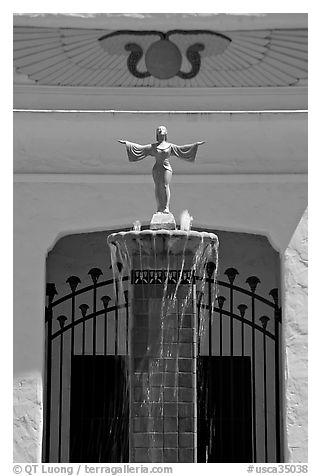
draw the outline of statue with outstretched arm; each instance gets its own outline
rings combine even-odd
[[[167,142],[167,130],[165,126],[159,126],[156,130],[156,143],[144,145],[138,144],[124,140],[117,141],[126,145],[129,161],[138,161],[143,159],[148,156],[155,157],[155,163],[152,172],[155,185],[155,194],[157,205],[157,212],[165,213],[169,213],[170,190],[169,186],[172,175],[172,169],[169,160],[170,156],[175,156],[188,161],[194,161],[196,156],[197,150],[199,145],[204,144],[204,141],[201,141],[186,145],[180,146]]]

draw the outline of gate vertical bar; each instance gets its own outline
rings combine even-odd
[[[83,320],[82,329],[82,355],[85,355],[85,339],[86,331],[85,324],[85,320]],[[84,303],[79,306],[80,312],[81,310],[82,318],[84,319],[86,315],[89,308],[89,306],[88,305]]]
[[[234,319],[233,312],[234,308],[233,297],[233,285],[235,278],[239,273],[235,268],[229,268],[225,271],[225,275],[227,275],[230,285],[230,347],[230,358],[231,356],[230,365],[230,401],[231,417],[230,421],[231,437],[231,459],[234,463],[234,453],[235,455],[234,447],[235,443],[234,438],[234,385],[234,364],[233,360],[234,356]]]
[[[92,268],[88,273],[91,277],[93,284],[93,325],[92,340],[93,338],[92,347],[92,353],[93,357],[97,356],[96,355],[96,324],[97,318],[96,314],[97,310],[97,290],[96,286],[99,278],[103,273],[99,268]],[[92,358],[92,387],[91,400],[92,414],[94,414],[93,409],[95,408],[96,380],[96,359]]]
[[[82,355],[85,355],[86,339],[86,325],[85,321],[83,321],[82,330]]]
[[[275,346],[274,350],[275,370],[275,410],[276,432],[276,461],[281,463],[281,432],[280,395],[280,334],[279,327],[281,323],[281,309],[279,306],[278,294],[278,290],[279,289],[275,288],[270,291],[269,295],[271,295],[274,301],[275,306],[274,309],[274,324]]]
[[[212,355],[212,317],[214,304],[212,301],[212,277],[216,268],[216,264],[212,261],[208,261],[206,265],[207,276],[208,286],[208,301],[209,323],[209,337],[208,341],[209,347],[209,357],[213,356]],[[212,450],[213,440],[213,434],[211,430],[211,425],[213,424],[212,415],[209,421],[209,437],[210,435],[208,451],[211,455]]]
[[[97,319],[96,315],[97,309],[97,287],[96,287],[99,277],[103,274],[101,270],[98,268],[91,268],[88,273],[91,277],[93,284],[93,354],[95,357],[96,353],[96,329]]]
[[[63,332],[61,332],[60,339],[60,354],[59,377],[59,406],[58,413],[59,411],[58,422],[58,461],[60,464],[61,460],[61,441],[62,419],[62,403],[63,405],[62,399],[63,377]],[[67,317],[63,315],[62,315],[57,318],[59,322],[61,330],[63,331],[64,326],[67,319]]]
[[[209,333],[208,342],[209,356],[212,356],[212,305],[211,298],[212,300],[211,291],[211,286],[210,277],[208,277],[208,312],[209,326],[208,335]]]
[[[253,461],[255,462],[257,461],[256,454],[256,376],[255,374],[256,370],[255,361],[256,357],[255,340],[255,326],[254,328],[255,320],[255,299],[252,295],[251,301],[252,323],[252,407],[253,429]]]
[[[217,301],[218,301],[219,311],[219,354],[221,358],[223,354],[223,318],[222,311],[226,298],[222,296],[218,296]]]
[[[219,365],[219,382],[222,382],[223,378],[223,364],[222,360],[223,352],[223,321],[222,323],[223,317],[222,312],[224,304],[227,299],[223,296],[218,296],[217,298],[219,309],[219,332],[220,336],[219,343],[219,352],[220,356]],[[222,410],[219,416],[220,421],[219,424],[219,432],[220,436],[219,441],[220,441],[219,446],[219,461],[223,460],[222,459],[222,453],[223,431],[223,427]],[[223,396],[222,385],[219,385],[219,404],[222,405]]]
[[[281,310],[276,310],[275,325],[275,386],[275,401],[276,423],[276,442],[277,458],[277,462],[281,462],[281,431],[280,398],[280,365],[279,354],[280,350],[279,345],[280,345],[279,330],[279,325],[281,322]]]
[[[74,330],[75,312],[75,296],[73,292],[72,296],[71,305],[72,303],[71,316],[72,323],[71,334],[71,356],[75,355],[74,354]]]
[[[206,265],[206,269],[208,277],[207,276],[208,286],[208,299],[209,321],[209,341],[208,339],[209,345],[209,356],[212,356],[212,311],[213,307],[212,298],[212,288],[211,290],[212,278],[213,274],[216,268],[216,264],[212,261],[208,261]]]
[[[58,294],[54,283],[47,283],[46,288],[46,294],[48,297],[48,305],[46,309],[47,329],[47,368],[46,375],[47,379],[46,390],[46,430],[45,453],[45,462],[50,462],[50,441],[51,419],[51,404],[52,372],[52,326],[53,312],[52,303],[55,295]]]
[[[72,324],[71,333],[71,354],[73,357],[74,353],[74,332],[75,312],[75,292],[79,283],[81,283],[81,281],[78,277],[73,275],[69,277],[66,281],[69,285],[72,293],[71,300],[71,320]]]
[[[201,326],[201,312],[202,300],[204,293],[201,291],[197,291],[197,338],[198,343],[197,350],[197,356],[200,356],[201,354],[201,335],[202,331]]]
[[[118,314],[119,300],[119,292],[118,281],[114,276],[114,281],[115,301],[115,315],[114,313],[115,319],[115,324],[114,328],[115,332],[114,339],[115,337],[115,355],[118,355],[118,318],[119,312]],[[118,272],[120,276],[123,268],[123,264],[117,260],[116,264],[118,271]],[[112,268],[112,265],[109,267]]]
[[[253,432],[253,462],[257,462],[257,453],[256,430],[256,374],[255,376],[256,368],[256,359],[255,336],[255,292],[257,285],[260,281],[256,276],[251,276],[246,280],[252,292],[251,301],[252,325],[252,410]]]
[[[234,438],[234,403],[235,405],[234,398],[234,364],[233,360],[234,356],[234,350],[233,331],[234,333],[233,324],[234,319],[233,314],[233,288],[232,286],[233,282],[230,282],[231,285],[230,290],[230,355],[231,359],[230,364],[230,399],[231,419],[230,423],[231,433],[231,461],[234,462],[234,443],[235,445]]]
[[[110,297],[106,295],[101,297],[101,301],[102,301],[105,312],[104,313],[104,354],[106,357],[107,353],[107,311],[109,303],[111,299]]]
[[[52,324],[53,314],[51,304],[49,304],[47,310],[47,317],[48,321],[47,326],[48,330],[47,335],[48,342],[47,347],[47,377],[46,400],[46,443],[45,458],[45,462],[50,462],[50,442],[51,420],[51,398],[52,360],[52,342],[51,338],[52,334]]]
[[[115,284],[115,290],[116,294],[115,299],[115,328],[114,326],[115,334],[114,336],[115,340],[115,355],[118,355],[118,314],[119,296],[118,283],[116,279]]]
[[[75,294],[77,287],[81,282],[81,281],[78,276],[71,275],[66,281],[66,283],[68,283],[70,287],[72,295],[71,298],[71,321],[72,325],[71,330],[71,344],[70,351],[71,357],[70,361],[72,366],[75,347]],[[70,423],[71,425],[71,420]]]
[[[97,291],[96,286],[94,283],[93,292],[93,315],[94,313],[93,322],[93,341],[92,345],[93,351],[93,356],[97,355],[96,354],[96,333],[97,319],[96,315],[97,307],[96,301],[97,299]]]
[[[128,341],[129,339],[129,311],[128,294],[128,290],[126,290],[124,291],[125,303],[126,317],[126,321],[125,340],[126,338],[125,345],[125,353],[128,357],[129,351]]]
[[[83,436],[84,432],[84,384],[85,386],[84,377],[84,371],[82,368],[81,377],[81,393],[80,397],[81,401],[81,406],[80,404],[81,412],[80,418],[81,424],[81,433]],[[86,327],[85,321],[83,321],[82,330],[82,356],[86,355],[85,354],[85,333]],[[89,308],[89,306],[88,305],[84,303],[79,306],[80,312],[81,310],[82,318],[84,319],[86,315]],[[81,442],[81,446],[80,450],[81,460],[82,462],[83,446],[84,443],[82,438]]]
[[[107,309],[105,309],[104,318],[104,354],[106,357],[107,353]]]
[[[244,320],[245,314],[247,307],[245,304],[240,304],[238,307],[239,312],[242,319],[241,328],[241,355],[242,359],[241,368],[241,380],[243,383],[244,379],[244,354],[245,356],[244,349]],[[242,392],[242,400],[241,404],[242,410],[242,444],[241,442],[242,448],[242,455],[244,455],[245,449],[245,406],[246,402],[245,401],[244,392]]]
[[[268,462],[268,444],[267,437],[268,439],[268,434],[267,429],[268,431],[267,410],[267,384],[266,379],[267,381],[266,364],[266,332],[265,332],[269,318],[266,316],[262,316],[260,319],[264,331],[263,334],[263,376],[264,394],[264,398],[263,402],[264,408],[264,444],[265,462]]]

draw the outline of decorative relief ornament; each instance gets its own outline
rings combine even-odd
[[[195,282],[194,272],[190,270],[140,270],[142,269],[136,270],[132,270],[131,277],[131,284],[162,284],[167,283],[168,285],[172,284],[190,284]]]
[[[201,60],[200,51],[205,50],[205,45],[201,42],[194,42],[197,37],[207,35],[207,41],[210,45],[212,52],[219,54],[225,50],[231,40],[224,35],[210,31],[198,30],[187,31],[185,30],[172,30],[165,33],[158,31],[144,31],[138,32],[124,31],[115,32],[102,36],[99,40],[103,48],[108,52],[110,48],[110,38],[117,36],[121,37],[128,34],[135,34],[137,41],[128,43],[124,46],[125,50],[130,52],[127,62],[129,71],[137,78],[143,78],[151,76],[160,79],[169,79],[177,75],[183,79],[189,79],[193,78],[198,74],[201,64]],[[137,66],[144,54],[143,47],[138,43],[145,37],[149,37],[153,38],[153,42],[145,49],[145,56],[146,72],[141,72],[137,70]],[[182,43],[179,36],[182,36],[183,43],[186,39],[191,43],[185,51],[187,59],[191,66],[190,71],[181,71],[183,59],[183,55],[179,47]],[[156,35],[160,36],[158,40],[154,41]],[[170,37],[174,37],[172,42]]]
[[[14,66],[18,74],[25,75],[33,82],[44,85],[108,87],[237,87],[282,86],[297,85],[301,80],[306,81],[308,76],[308,29],[281,29],[214,32],[210,30],[173,30],[166,32],[156,30],[144,31],[129,30],[111,31],[96,29],[52,28],[32,27],[14,27]]]

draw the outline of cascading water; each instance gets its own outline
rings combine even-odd
[[[196,291],[200,297],[205,290],[205,278],[209,263],[213,263],[213,301],[216,295],[216,278],[218,259],[218,240],[216,235],[204,232],[175,230],[137,230],[113,234],[108,237],[114,276],[115,288],[118,303],[125,302],[123,280],[127,274],[132,284],[129,289],[130,317],[128,374],[127,380],[130,399],[130,459],[134,462],[191,462],[196,460],[196,370],[197,340],[204,331],[206,324],[204,306],[198,306],[199,312],[198,317],[196,310]]]

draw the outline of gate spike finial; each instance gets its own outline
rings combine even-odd
[[[59,322],[61,330],[64,326],[66,321],[67,321],[67,317],[63,315],[61,315],[57,317],[58,322],[59,320]]]
[[[254,293],[259,282],[260,283],[261,283],[260,279],[258,277],[254,276],[251,276],[247,278],[246,282],[249,286],[252,292],[253,293]]]
[[[52,303],[53,300],[55,295],[59,294],[58,293],[56,289],[55,283],[47,283],[46,286],[46,295],[48,296],[49,302],[50,303]]]
[[[79,306],[80,312],[81,310],[82,317],[85,317],[89,308],[90,307],[86,304],[82,304]]]
[[[269,293],[269,294],[273,299],[276,306],[278,306],[278,290],[277,288],[273,288]]]
[[[240,305],[236,307],[239,309],[241,317],[243,318],[245,314],[246,310],[248,307],[248,306],[244,304],[240,304]]]
[[[263,329],[266,329],[267,325],[267,324],[270,319],[268,316],[262,315],[264,316],[262,316],[258,319],[261,321]]]
[[[226,300],[227,299],[223,296],[218,296],[217,298],[219,309],[222,309]]]
[[[101,300],[103,303],[103,304],[105,311],[108,307],[108,305],[111,299],[107,294],[106,296],[102,296],[101,299]]]
[[[100,268],[91,268],[88,273],[91,277],[94,284],[96,284],[99,278],[103,273]]]
[[[71,275],[73,276],[68,277],[68,280],[67,278],[66,283],[68,283],[70,287],[72,292],[75,292],[77,288],[78,284],[82,283],[81,282],[80,278],[77,276]]]
[[[231,267],[227,269],[226,270],[224,274],[227,276],[230,283],[230,284],[234,284],[233,283],[237,275],[239,275],[239,273],[235,268]]]

